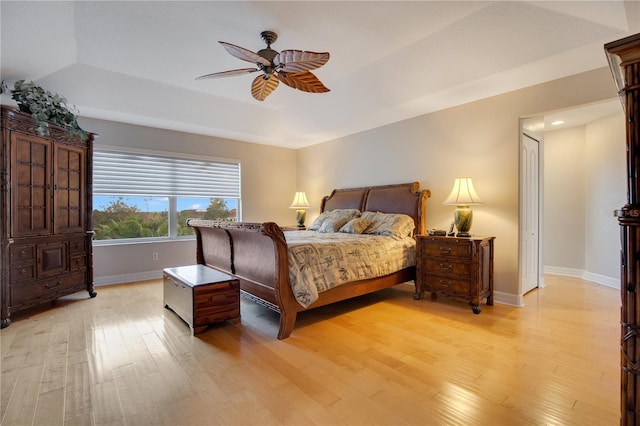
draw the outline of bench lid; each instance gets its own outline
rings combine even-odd
[[[195,286],[235,280],[233,277],[210,267],[200,264],[169,268],[165,268],[163,272],[168,275],[173,277],[190,286]]]

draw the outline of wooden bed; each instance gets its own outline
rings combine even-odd
[[[283,231],[275,222],[260,223],[224,222],[195,219],[188,219],[187,224],[195,229],[197,240],[197,263],[206,265],[239,278],[242,294],[263,305],[280,313],[278,339],[287,338],[292,333],[298,312],[369,293],[415,279],[415,266],[381,277],[357,281],[341,285],[320,293],[319,299],[306,308],[295,299],[289,280],[287,244]],[[411,216],[416,224],[414,234],[425,234],[425,209],[430,190],[419,190],[419,183],[413,183],[332,190],[331,195],[324,197],[321,203],[321,212],[339,209],[357,209],[364,211],[405,214]]]

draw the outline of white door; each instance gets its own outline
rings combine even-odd
[[[539,178],[539,142],[528,135],[523,134],[521,152],[521,245],[521,283],[522,295],[539,286],[540,267],[539,234],[540,189]]]

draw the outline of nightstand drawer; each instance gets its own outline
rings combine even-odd
[[[427,273],[434,274],[442,274],[459,276],[466,277],[470,276],[470,270],[471,266],[467,261],[466,263],[453,261],[446,259],[441,259],[427,258],[424,262],[424,266]]]
[[[425,241],[425,244],[423,244],[424,254],[428,256],[445,257],[458,257],[469,258],[471,251],[471,245],[467,242],[461,244],[450,242]]]
[[[439,291],[447,293],[452,293],[450,292],[467,295],[471,290],[471,284],[470,280],[464,280],[446,277],[427,275],[425,278],[426,284],[431,291]]]

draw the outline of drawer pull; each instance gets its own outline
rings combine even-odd
[[[440,280],[440,283],[441,287],[448,288],[451,286],[451,282],[449,281],[445,281],[447,282]]]
[[[451,270],[452,268],[452,264],[446,264],[440,263],[440,267],[444,270]]]
[[[62,284],[59,281],[56,283],[47,284],[46,283],[45,288],[49,290],[59,287]]]
[[[451,247],[445,247],[441,246],[439,247],[440,253],[447,254],[451,252]]]

